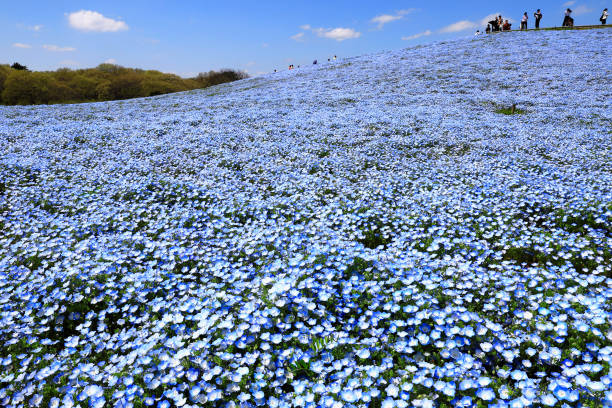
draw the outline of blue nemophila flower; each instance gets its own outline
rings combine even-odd
[[[0,337],[7,339],[0,361],[0,406],[36,405],[41,386],[58,385],[49,405],[130,406],[141,400],[148,406],[192,406],[222,402],[232,406],[362,406],[379,399],[395,406],[431,406],[450,398],[459,406],[471,406],[477,398],[495,406],[541,404],[550,394],[557,404],[604,403],[610,384],[610,263],[606,228],[612,219],[610,172],[601,156],[612,148],[607,133],[606,88],[601,86],[609,33],[589,31],[576,35],[550,31],[537,36],[464,40],[350,59],[350,64],[332,64],[255,78],[212,89],[148,99],[70,106],[0,107],[1,156],[0,161]],[[390,92],[380,92],[390,67],[401,67],[403,73]],[[527,59],[520,65],[510,59],[537,48],[546,66]],[[504,70],[482,70],[483,64],[465,64],[477,47],[478,61],[504,65]],[[540,88],[523,87],[525,72],[548,91],[544,104]],[[510,100],[518,105],[520,115],[502,115]],[[490,92],[492,83],[503,83],[505,87]]]
[[[495,397],[495,393],[493,389],[489,388],[481,388],[477,390],[476,395],[479,398],[485,401],[490,401],[494,399]]]
[[[557,400],[552,394],[546,394],[541,397],[541,401],[543,405],[549,406],[553,406],[556,404]]]

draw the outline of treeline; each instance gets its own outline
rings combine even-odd
[[[67,68],[61,68],[55,71],[31,72],[23,65],[16,63],[11,66],[7,65],[0,65],[0,103],[7,105],[19,105],[65,103],[104,101],[152,96],[201,88],[247,78],[247,73],[232,70],[210,71],[188,79],[172,74],[163,73],[158,71],[127,68],[112,64],[101,64],[95,68],[74,70]]]

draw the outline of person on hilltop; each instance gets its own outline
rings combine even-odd
[[[489,24],[491,23],[487,24],[487,26],[485,30],[486,35],[487,34],[491,33],[491,24]]]
[[[574,21],[572,17],[571,16],[572,10],[569,8],[567,8],[565,12],[565,14],[562,26],[565,27],[573,27]]]
[[[521,30],[527,30],[528,26],[527,21],[528,23],[528,17],[527,12],[524,12],[524,14],[521,21]]]
[[[609,14],[608,13],[608,9],[606,8],[605,7],[600,18],[600,21],[602,25],[606,25],[607,18]]]
[[[541,11],[540,9],[536,9],[538,10],[534,13],[535,23],[535,28],[538,29],[539,29],[540,21],[541,20],[543,16]]]
[[[490,26],[491,24],[492,30],[494,32],[500,31],[502,23],[500,20],[501,16],[498,17],[500,18],[496,18],[493,20],[489,21]]]
[[[502,29],[503,27],[503,31],[509,31],[511,30],[511,26],[512,24],[508,22],[510,21],[506,19],[504,23]]]

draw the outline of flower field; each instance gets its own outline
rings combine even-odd
[[[190,92],[137,100],[75,105],[0,108],[0,407],[329,407],[610,406],[612,402],[612,145],[611,30],[602,30],[515,33],[466,39],[341,60]]]

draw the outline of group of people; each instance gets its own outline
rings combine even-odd
[[[487,27],[485,31],[486,33],[502,31],[510,31],[512,25],[507,18],[505,21],[500,14],[499,16],[488,22]],[[562,26],[565,27],[573,27],[574,23],[574,20],[571,16],[572,10],[567,7]],[[542,19],[543,15],[540,9],[539,9],[533,14],[535,21],[535,29],[540,29],[540,22]],[[524,30],[528,29],[528,13],[525,11],[522,17],[520,29]],[[608,10],[606,7],[601,14],[600,21],[602,25],[606,24],[608,16]],[[478,30],[476,34],[481,34]]]
[[[290,64],[288,68],[289,70],[293,70],[296,68],[294,64]],[[318,60],[314,60],[313,63],[313,65],[317,65],[318,64]],[[336,59],[337,61],[337,57],[335,54],[333,57],[334,62]],[[328,60],[326,61],[331,62],[332,60],[332,58],[328,58]],[[277,71],[275,68],[274,70],[275,74]],[[300,68],[300,65],[298,65],[297,68]]]

